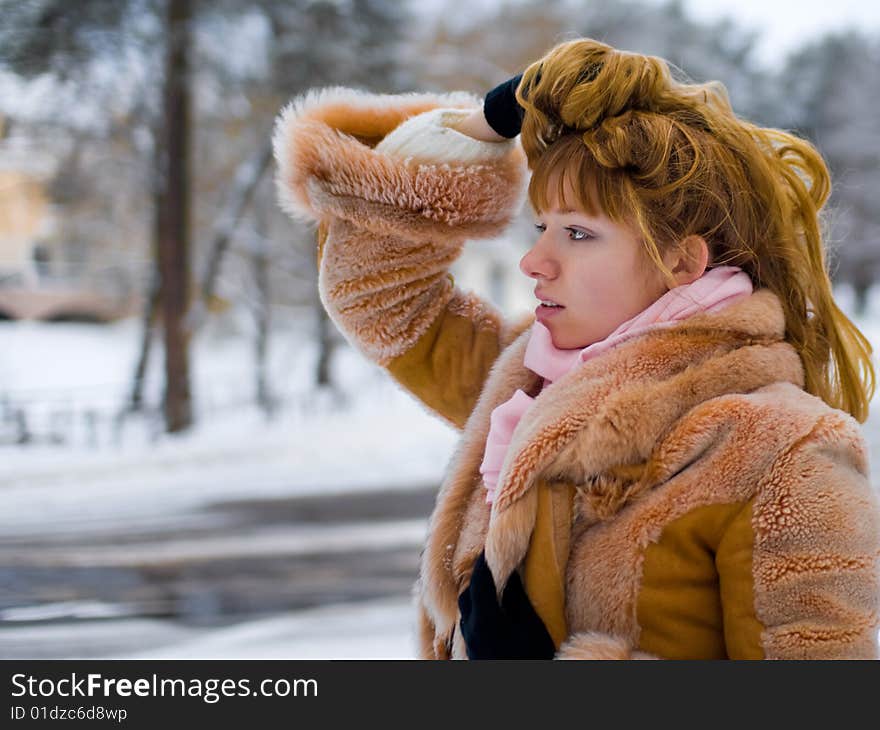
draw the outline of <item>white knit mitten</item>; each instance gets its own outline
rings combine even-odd
[[[437,108],[411,117],[398,126],[375,147],[376,151],[400,159],[411,158],[417,162],[430,163],[445,163],[465,165],[502,157],[510,151],[511,140],[496,142],[480,141],[451,128],[470,114],[472,110],[453,108]]]

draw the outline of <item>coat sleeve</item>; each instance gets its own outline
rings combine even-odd
[[[780,454],[751,499],[741,504],[719,505],[714,521],[703,511],[696,543],[714,557],[723,648],[730,659],[877,659],[880,606],[880,504],[869,480],[866,445],[856,422],[844,413],[830,409],[816,419],[809,432]],[[659,657],[640,651],[623,638],[593,632],[570,635],[558,650],[556,659],[639,659]],[[679,622],[651,628],[667,637],[682,638]],[[679,657],[688,655],[689,647],[682,647]]]
[[[720,579],[726,642],[730,658],[801,659],[878,659],[878,611],[880,607],[880,576],[877,569],[880,556],[880,506],[869,480],[866,445],[856,422],[841,411],[832,411],[818,418],[810,432],[780,457],[750,506],[731,523],[718,548],[716,562]]]
[[[349,341],[367,357],[384,368],[423,403],[453,425],[462,427],[474,406],[492,362],[528,323],[507,323],[491,305],[457,287],[449,270],[467,239],[496,237],[506,228],[524,201],[526,172],[524,154],[516,141],[482,143],[450,128],[480,102],[466,94],[372,94],[338,87],[313,91],[294,100],[278,118],[274,139],[279,197],[283,206],[294,219],[318,224],[319,295],[329,315]]]

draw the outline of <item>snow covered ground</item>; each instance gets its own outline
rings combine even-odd
[[[186,539],[186,532],[212,519],[206,508],[223,500],[274,499],[395,489],[405,492],[438,484],[455,446],[456,434],[347,347],[334,360],[334,377],[343,387],[344,405],[307,391],[315,353],[299,332],[276,332],[271,343],[270,380],[288,404],[271,423],[247,404],[251,386],[250,346],[244,339],[210,334],[196,340],[194,347],[194,391],[199,404],[199,426],[184,437],[159,436],[137,421],[114,439],[101,431],[94,446],[82,433],[72,433],[69,445],[0,446],[0,542],[43,541],[42,557],[53,556],[51,544],[80,539],[78,550],[65,556],[63,546],[53,558],[66,565],[121,565],[148,558],[157,564],[181,555],[209,559],[235,554],[263,555],[406,546],[414,548],[424,540],[425,520],[409,519],[331,525],[299,530],[267,529],[251,542],[236,538]],[[372,600],[346,602],[244,621],[231,626],[182,626],[168,621],[114,614],[114,608],[100,604],[13,606],[0,615],[0,654],[22,656],[30,645],[44,653],[77,633],[84,656],[91,637],[111,656],[176,657],[405,658],[415,656],[414,611],[407,595]],[[79,413],[92,409],[108,413],[120,405],[134,360],[138,333],[135,321],[106,326],[0,322],[0,397],[38,411],[49,403]],[[129,538],[111,552],[87,542],[159,530],[180,531],[166,547]],[[856,321],[876,347],[880,347],[880,296],[874,296],[867,317]],[[874,412],[865,427],[873,464],[880,464],[880,418]],[[147,398],[158,398],[160,362],[152,361]],[[847,312],[850,296],[845,289],[837,294]]]
[[[216,658],[261,659],[416,659],[415,608],[409,599],[385,599],[341,605],[332,605],[239,624],[228,628],[210,631],[177,644],[119,656],[118,658],[169,659],[212,659]]]
[[[291,405],[270,422],[248,401],[251,368],[248,342],[204,339],[195,342],[194,397],[212,389],[213,406],[200,403],[199,425],[186,435],[155,437],[138,421],[118,446],[108,440],[93,447],[81,442],[69,447],[40,444],[0,449],[0,489],[5,503],[16,508],[0,512],[0,535],[44,530],[47,524],[66,530],[82,526],[94,529],[102,522],[133,524],[165,519],[217,498],[290,496],[414,486],[438,480],[455,444],[455,433],[348,347],[339,350],[334,361],[334,378],[341,388],[342,405],[329,394],[308,392],[314,348],[300,343],[295,332],[276,334],[269,376]],[[57,398],[66,391],[72,408],[82,411],[89,406],[108,410],[121,404],[137,341],[136,323],[126,322],[108,326],[0,322],[0,392],[33,399],[39,411],[40,393]],[[160,361],[151,362],[148,396],[158,400]]]
[[[294,611],[238,623],[222,628],[187,627],[175,622],[155,619],[108,616],[98,620],[28,623],[0,628],[0,658],[214,659],[412,659],[416,658],[415,610],[408,598],[389,598],[341,604],[330,604],[302,611]]]

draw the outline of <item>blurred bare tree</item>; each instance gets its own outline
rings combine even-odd
[[[858,314],[865,314],[869,287],[880,277],[880,208],[877,204],[877,192],[880,187],[880,125],[877,120],[880,101],[880,40],[854,31],[829,35],[800,49],[790,57],[779,78],[778,88],[786,91],[779,96],[776,124],[794,129],[815,143],[827,159],[832,175],[832,192],[828,224],[833,261],[831,271],[835,280],[851,283],[855,292],[855,307]]]
[[[188,428],[192,421],[188,351],[189,334],[183,321],[189,296],[189,228],[191,107],[190,72],[192,17],[191,0],[131,0],[122,3],[109,0],[84,0],[74,7],[60,0],[34,0],[30,2],[6,2],[0,5],[5,20],[3,42],[5,63],[20,74],[31,76],[49,73],[61,80],[76,82],[77,78],[94,71],[101,64],[112,64],[113,57],[131,48],[131,39],[124,33],[146,15],[152,15],[156,21],[145,35],[136,34],[140,42],[149,36],[163,60],[158,78],[160,109],[149,125],[153,132],[153,175],[154,242],[160,276],[159,292],[165,343],[165,391],[163,403],[167,431],[174,432]]]
[[[727,19],[709,24],[688,17],[680,0],[659,4],[628,0],[595,0],[587,4],[576,0],[546,0],[540,3],[524,2],[502,2],[481,14],[467,11],[467,0],[447,0],[445,7],[461,10],[440,14],[434,27],[422,34],[420,41],[425,62],[421,70],[424,81],[482,92],[523,69],[561,41],[578,37],[591,37],[623,49],[662,56],[694,80],[720,79],[727,86],[735,106],[744,114],[752,114],[766,99],[762,72],[751,62],[756,38]]]
[[[271,125],[278,108],[291,94],[308,87],[340,83],[399,90],[407,85],[408,72],[398,57],[407,22],[406,3],[385,0],[307,1],[256,0],[246,5],[230,0],[83,0],[74,5],[63,0],[0,0],[2,65],[25,78],[35,79],[44,74],[79,89],[86,100],[99,77],[111,75],[122,57],[134,57],[143,71],[127,108],[108,108],[108,113],[124,115],[126,125],[144,125],[151,139],[143,164],[150,170],[153,217],[153,238],[159,274],[149,285],[141,346],[130,399],[134,407],[140,405],[156,308],[161,312],[165,347],[165,392],[163,402],[168,432],[186,429],[192,421],[188,348],[193,324],[200,321],[198,309],[186,316],[195,299],[212,299],[225,254],[242,223],[269,166]],[[328,323],[318,300],[313,269],[297,277],[299,287],[308,283],[322,349],[317,370],[319,383],[326,381],[332,338],[327,337]],[[208,242],[201,281],[205,291],[190,296],[192,226]],[[257,398],[265,403],[266,319],[257,322]],[[286,239],[283,249],[312,247],[313,232],[301,231],[302,240],[292,248]],[[284,254],[261,247],[254,255],[257,260]],[[268,273],[256,266],[258,287],[268,287]],[[303,268],[312,256],[301,256],[293,266]],[[264,220],[258,221],[268,240],[273,238]],[[218,188],[216,180],[233,181]],[[100,103],[93,104],[100,117]]]

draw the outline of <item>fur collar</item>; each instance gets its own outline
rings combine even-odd
[[[610,519],[630,501],[658,486],[698,459],[705,444],[690,449],[658,448],[685,421],[698,428],[700,404],[726,394],[747,393],[780,380],[804,387],[803,366],[794,348],[784,340],[784,315],[778,298],[767,289],[758,289],[749,297],[715,313],[696,315],[673,327],[650,332],[629,340],[569,373],[543,390],[518,424],[499,477],[497,498],[489,511],[478,470],[493,408],[510,398],[516,388],[534,392],[540,379],[522,364],[529,331],[524,331],[502,354],[493,367],[438,496],[423,555],[419,593],[440,635],[450,634],[457,612],[457,596],[466,584],[473,561],[483,547],[499,593],[527,551],[537,509],[536,480],[570,482],[586,493],[594,509],[587,519]]]

